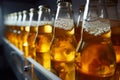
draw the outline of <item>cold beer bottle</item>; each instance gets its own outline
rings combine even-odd
[[[75,65],[74,63],[75,59],[75,55],[76,51],[75,51],[77,42],[76,44],[75,33],[74,35],[75,31],[75,27],[73,18],[72,9],[72,5],[70,1],[64,0],[58,0],[57,3],[57,11],[54,24],[54,36],[53,41],[51,47],[51,67],[52,67],[51,71],[61,78],[63,80],[75,80]]]
[[[13,23],[12,29],[13,39],[12,37],[13,41],[12,39],[13,43],[12,41],[13,45],[15,45],[17,48],[18,44],[17,33],[17,25],[16,27],[17,23],[17,13],[15,13],[17,12],[13,13],[13,21],[12,19]]]
[[[22,42],[21,35],[23,28],[21,27],[22,25],[21,26],[22,22],[23,15],[22,17],[22,12],[18,12],[18,16],[17,25],[16,24],[17,28],[17,33],[18,45],[18,50],[19,48],[22,52],[23,51]]]
[[[13,22],[10,21],[13,20],[13,13],[10,14],[6,15],[4,25],[5,23],[6,29],[6,34],[5,32],[6,37],[8,40],[8,41],[12,43],[12,39],[10,38],[14,38],[13,37],[12,33],[13,35],[13,30],[12,26],[14,25]]]
[[[9,42],[10,40],[9,41],[10,31],[10,14],[8,14],[4,16],[4,20],[5,30],[5,34],[4,32],[5,37]]]
[[[48,70],[50,70],[51,66],[50,55],[50,47],[53,35],[53,28],[52,21],[50,17],[50,10],[47,6],[41,5],[39,7],[38,15],[39,13],[38,22],[38,26],[37,24],[38,28],[38,31],[35,43],[36,45],[36,59],[38,62],[39,63],[45,68]]]
[[[111,40],[111,32],[109,19],[107,17],[105,13],[106,13],[103,2],[103,0],[86,0],[85,10],[84,13],[82,27],[82,34],[81,43],[78,47],[80,48],[76,48],[79,50],[76,50],[78,55],[77,54],[76,61],[76,80],[115,80],[114,77],[116,65],[116,61],[115,52],[114,52]]]
[[[37,24],[38,18],[37,11],[33,8],[30,9],[30,12],[29,16],[30,14],[30,19],[31,23],[30,24],[30,28],[27,41],[28,41],[28,56],[29,56],[36,60],[36,52],[35,43],[36,37],[38,30]]]
[[[22,26],[21,25],[22,31],[21,32],[22,46],[24,54],[24,57],[28,57],[28,44],[27,40],[29,32],[30,24],[29,15],[28,11],[24,10],[23,13]]]
[[[10,17],[7,27],[8,25],[8,30],[9,34],[7,34],[9,40],[14,46],[16,42],[15,36],[16,32],[15,24],[16,25],[17,18],[16,17],[16,13],[12,13],[8,16]]]

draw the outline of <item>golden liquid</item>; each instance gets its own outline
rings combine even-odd
[[[81,45],[77,54],[79,54],[76,58],[76,80],[114,80],[114,77],[113,77],[115,70],[116,66],[116,62],[114,50],[113,50],[111,42],[110,37],[111,32],[110,31],[102,33],[101,35],[95,36],[83,30],[83,37],[82,37],[83,39]]]
[[[28,53],[29,55],[28,50],[28,44],[27,39],[28,41],[29,28],[31,27],[27,26],[22,26],[23,28],[21,35],[22,43],[24,55],[24,57],[28,57]]]
[[[53,35],[52,31],[53,33],[52,28],[54,28],[50,25],[41,25],[43,26],[39,26],[38,29],[38,34],[36,40],[36,60],[45,68],[49,70],[50,70],[51,66],[50,51],[50,46]]]
[[[22,51],[23,51],[22,40],[21,36],[22,36],[23,27],[19,26],[17,26],[17,34],[18,44],[18,48]]]
[[[12,25],[9,25],[8,28],[8,30],[6,34],[7,38],[11,43],[17,47],[17,43],[18,41],[16,37],[17,37],[17,30],[16,26]]]
[[[18,43],[17,34],[17,26],[13,26],[13,37],[14,35],[13,44],[17,47],[18,47]]]
[[[33,57],[31,58],[36,59],[36,53],[35,42],[38,29],[38,27],[34,26],[30,26],[30,29],[28,37],[28,52],[29,52],[28,56]]]
[[[10,30],[11,36],[9,38],[11,43],[13,44],[14,40],[13,32],[14,28],[14,26],[13,25],[10,26]]]
[[[63,80],[75,80],[75,63],[74,65],[75,56],[76,50],[75,52],[76,44],[76,40],[74,34],[74,28],[70,30],[66,30],[59,28],[55,27],[55,35],[51,48],[51,53],[52,61],[51,66],[52,64],[52,69],[51,71],[57,75]]]
[[[116,20],[111,20],[111,29],[112,31],[111,38],[114,48],[116,55],[116,59],[117,63],[120,63],[120,21]]]

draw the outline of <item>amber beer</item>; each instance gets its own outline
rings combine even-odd
[[[112,44],[110,39],[111,35],[110,27],[108,26],[110,26],[108,21],[104,19],[105,20],[98,19],[98,22],[97,20],[94,22],[90,21],[83,25],[87,27],[85,28],[83,28],[83,38],[79,51],[78,51],[80,55],[77,56],[78,59],[76,59],[76,80],[115,80],[114,77],[115,70],[116,66],[115,67],[116,61],[115,62],[116,58],[115,60],[114,50],[112,48]],[[96,27],[97,29],[97,27],[98,24],[100,26],[97,31]],[[96,25],[94,25],[95,23]],[[91,26],[93,27],[90,27]]]
[[[13,46],[14,44],[17,48],[18,47],[18,43],[17,34],[17,26],[15,25],[11,27],[12,29],[12,40]]]
[[[10,18],[5,24],[8,30],[7,29],[7,34],[6,35],[8,39],[13,45],[17,46],[17,42],[16,35],[17,32],[16,27],[17,17],[17,13],[15,12],[16,13],[12,13],[7,16]]]
[[[75,55],[76,41],[74,33],[74,27],[73,23],[71,19],[62,19],[58,18],[60,19],[56,20],[55,25],[54,24],[55,28],[54,39],[52,44],[51,51],[52,65],[51,63],[52,67],[52,72],[59,76],[62,80],[75,80],[75,63],[74,65]],[[69,22],[71,23],[69,25],[65,24],[67,20]]]
[[[17,34],[18,44],[18,48],[22,51],[23,51],[22,42],[22,37],[21,39],[22,34],[21,36],[23,29],[23,27],[19,25],[17,25]]]
[[[76,44],[73,42],[77,41],[75,39],[74,33],[74,29],[69,30],[59,29],[61,28],[56,28],[55,30],[55,34],[56,38],[53,42],[51,55],[52,57],[52,63],[53,69],[52,67],[53,71],[51,72],[53,72],[59,76],[62,80],[70,80],[70,79],[74,80],[75,76],[75,66],[74,62],[75,58],[75,48]]]
[[[9,29],[10,27],[9,31],[8,38],[11,43],[14,44],[15,37],[13,32],[14,30],[14,25],[9,25]]]
[[[50,70],[51,66],[51,62],[50,59],[51,61],[50,56],[50,47],[53,35],[53,30],[52,32],[53,28],[51,21],[41,21],[38,28],[38,33],[36,39],[36,60],[45,68],[49,70]]]
[[[24,55],[24,57],[28,57],[28,42],[27,42],[29,31],[30,26],[22,26],[23,29],[21,33],[22,44]]]
[[[28,54],[29,52],[28,56],[33,57],[31,58],[36,59],[36,53],[35,42],[38,30],[38,29],[37,25],[36,27],[37,21],[32,21],[30,28],[30,30],[28,36],[28,41],[27,39],[28,43]]]

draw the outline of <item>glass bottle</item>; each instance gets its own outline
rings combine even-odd
[[[16,27],[17,21],[17,13],[15,13],[17,12],[13,13],[13,20],[12,21],[14,22],[13,29],[13,43],[17,48],[18,44],[17,33],[17,25]]]
[[[4,21],[5,29],[5,33],[4,34],[6,39],[9,41],[9,32],[10,34],[9,29],[10,31],[9,24],[9,17],[10,19],[9,14],[8,14],[4,16]]]
[[[109,19],[107,18],[107,14],[105,10],[105,8],[103,4],[104,3],[103,0],[86,0],[85,10],[84,13],[82,27],[82,33],[81,42],[76,51],[80,54],[76,56],[76,80],[115,80],[114,77],[116,65],[116,59],[112,44],[111,39],[111,32]]]
[[[27,42],[29,31],[30,26],[30,22],[29,17],[30,19],[28,11],[24,10],[23,11],[23,17],[22,24],[21,28],[22,28],[21,34],[22,44],[24,55],[24,57],[28,57],[28,42]]]
[[[51,71],[57,75],[63,80],[75,80],[75,65],[74,63],[75,59],[75,55],[76,51],[75,51],[77,42],[76,44],[75,33],[75,28],[73,16],[72,11],[72,6],[71,2],[70,2],[67,0],[58,0],[57,3],[57,9],[54,25],[54,36],[53,41],[51,45],[51,67],[52,67]]]
[[[30,57],[34,59],[35,61],[36,59],[36,52],[35,43],[36,37],[38,30],[37,23],[38,19],[38,15],[37,12],[34,8],[30,8],[29,12],[30,10],[29,15],[29,19],[30,23],[29,26],[30,26],[27,40],[28,44],[28,57]],[[31,68],[29,74],[28,72],[28,76],[30,76],[31,80],[38,80],[36,74],[35,76],[34,65],[30,65],[32,66],[29,68]]]
[[[14,46],[14,39],[15,41],[14,32],[15,23],[14,20],[15,20],[14,17],[15,19],[14,15],[15,17],[14,13],[10,13],[12,14],[9,16],[11,16],[10,25],[10,32],[11,34],[10,41]]]
[[[17,21],[17,17],[18,17],[16,12],[15,12],[13,13],[12,13],[8,15],[7,14],[7,18],[5,22],[6,30],[7,34],[6,35],[7,39],[14,45],[17,47],[17,37],[16,39],[17,35],[17,31],[16,27],[17,29],[16,25]]]
[[[31,8],[30,11],[29,16],[30,14],[30,28],[27,41],[28,41],[28,54],[29,52],[28,56],[32,57],[35,61],[36,55],[35,42],[36,37],[38,30],[37,24],[38,18],[37,11],[33,8]]]
[[[22,22],[22,18],[23,18],[22,12],[18,12],[18,18],[16,26],[17,26],[17,33],[18,43],[18,47],[22,52],[23,50],[22,45],[22,41],[21,37],[22,27],[21,28],[22,24],[21,26]]]
[[[11,23],[10,25],[11,18],[11,14],[8,14],[4,16],[4,23],[5,27],[5,31],[4,35],[5,33],[5,37],[10,43],[10,38],[11,34],[10,30],[12,29],[10,27]]]
[[[38,31],[35,43],[36,45],[36,58],[37,62],[41,64],[42,66],[48,70],[50,70],[51,66],[50,55],[50,47],[53,35],[53,26],[52,21],[50,17],[50,10],[47,6],[41,5],[39,7],[38,15],[39,14],[38,18],[38,22],[37,27],[38,25]]]

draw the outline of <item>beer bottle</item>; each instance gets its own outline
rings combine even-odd
[[[75,80],[75,65],[74,63],[75,59],[75,55],[76,51],[75,51],[77,42],[76,44],[75,33],[74,35],[75,31],[75,28],[73,16],[72,11],[73,13],[72,8],[72,6],[71,1],[67,0],[58,0],[57,3],[57,9],[54,25],[54,36],[51,46],[51,53],[50,51],[51,55],[51,71],[57,75],[63,80]]]
[[[10,28],[11,25],[10,20],[11,22],[11,17],[9,13],[7,16],[7,19],[5,19],[6,21],[5,20],[6,32],[6,38],[7,38],[10,43],[11,41],[10,42],[11,33],[11,26]]]
[[[32,57],[34,60],[36,56],[35,41],[38,30],[37,24],[38,18],[37,11],[33,8],[31,8],[30,11],[29,16],[30,14],[30,28],[27,41],[28,41],[28,54],[29,52],[28,56]]]
[[[14,13],[11,13],[11,19],[10,23],[11,21],[10,25],[11,23],[10,28],[11,35],[10,40],[13,45],[14,45],[15,40],[14,33],[15,22],[13,21],[15,21],[15,17]]]
[[[4,34],[6,39],[9,41],[10,29],[9,25],[10,26],[9,22],[10,14],[8,14],[4,16],[4,21],[5,29],[5,33]]]
[[[22,12],[18,12],[18,16],[17,25],[16,24],[17,28],[17,33],[18,43],[18,47],[22,52],[23,50],[22,45],[22,41],[21,37],[22,27],[21,28],[22,24],[21,26],[22,22],[23,15],[22,17]]]
[[[80,45],[78,46],[76,51],[79,53],[79,56],[77,56],[76,63],[76,80],[115,80],[114,77],[116,65],[116,61],[115,52],[114,52],[111,40],[111,32],[109,19],[107,17],[107,13],[106,13],[103,0],[86,0],[86,3],[84,13],[82,25],[82,36]]]
[[[12,21],[14,22],[13,27],[13,43],[17,48],[18,44],[17,33],[17,25],[16,27],[17,21],[17,13],[15,11],[13,14],[13,20]]]
[[[28,44],[27,40],[29,32],[30,24],[29,15],[28,11],[24,10],[23,11],[23,17],[22,24],[21,29],[22,27],[21,36],[22,42],[22,46],[24,54],[24,57],[28,57]]]
[[[37,62],[41,64],[42,66],[48,70],[50,70],[51,66],[50,55],[50,47],[53,35],[53,28],[52,21],[50,17],[50,8],[48,8],[48,7],[44,5],[40,5],[39,8],[38,15],[39,13],[38,20],[38,24],[37,22],[38,30],[38,31],[35,43],[36,45],[36,58]]]
[[[28,38],[29,30],[30,30],[31,18],[29,14],[30,12],[26,10],[23,10],[22,12],[23,16],[22,20],[21,31],[20,37],[22,41],[22,50],[24,54],[24,62],[23,67],[24,65],[24,70],[23,74],[24,78],[28,80],[32,80],[33,76],[33,67],[31,64],[30,66],[30,64],[27,60],[26,58],[29,57],[28,46],[28,40],[27,42]],[[32,70],[26,70],[30,67],[31,65],[31,69]]]

